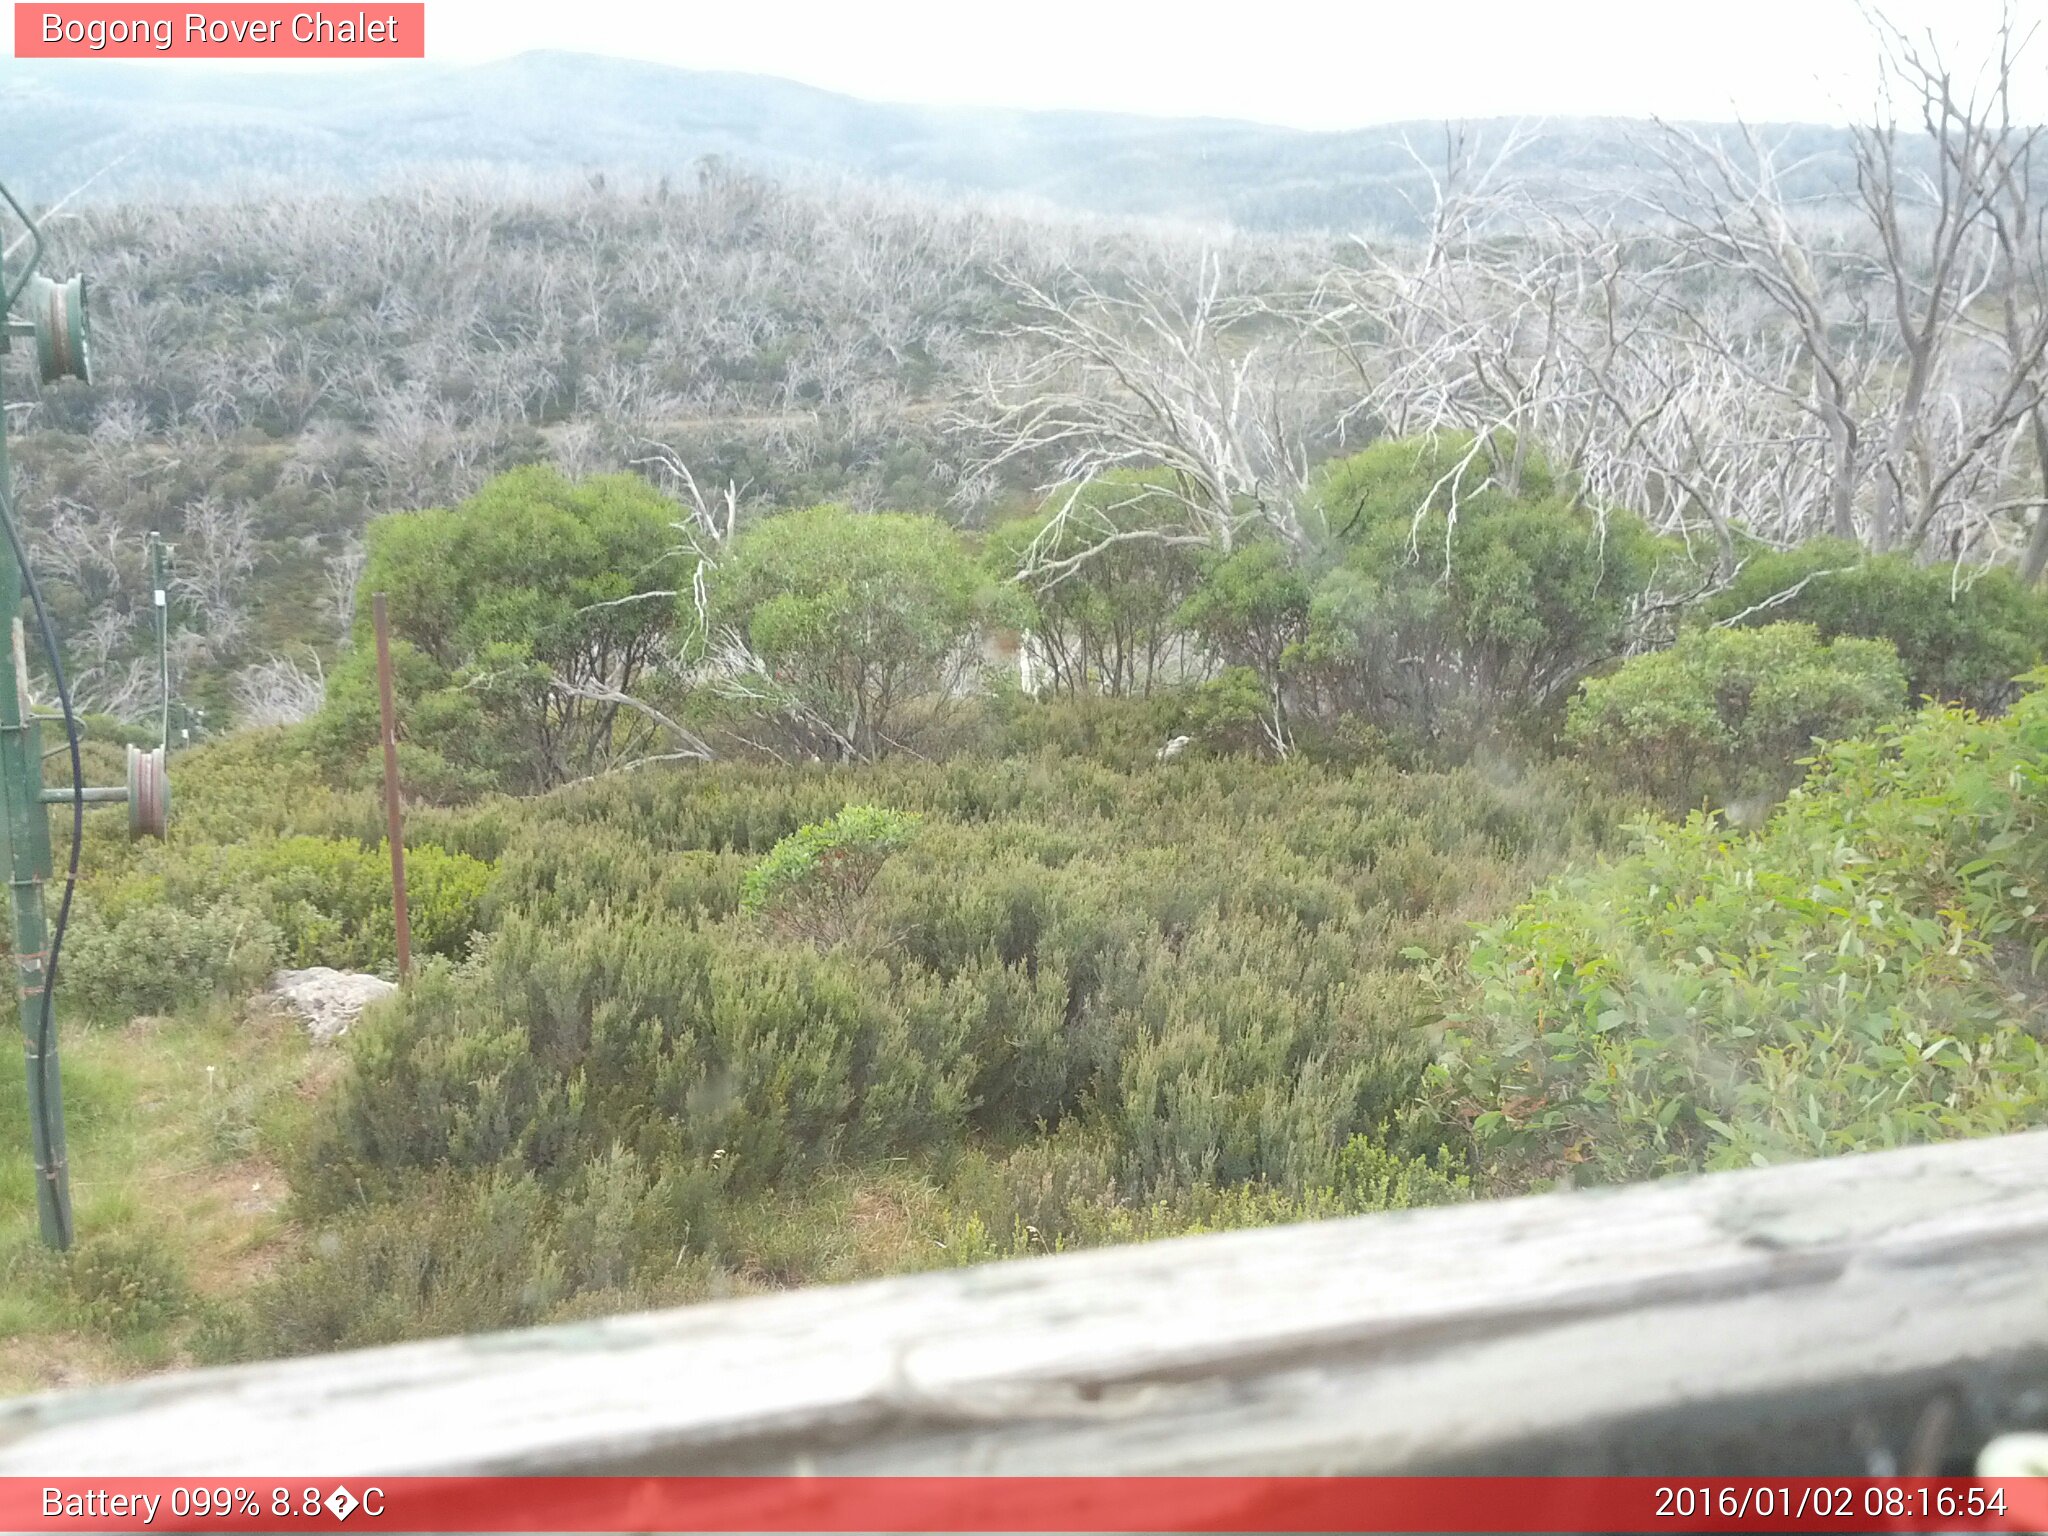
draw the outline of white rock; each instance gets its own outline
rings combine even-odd
[[[346,1033],[368,1004],[396,992],[396,985],[371,974],[345,972],[325,967],[280,971],[272,977],[269,993],[301,1019],[314,1039],[325,1044]]]

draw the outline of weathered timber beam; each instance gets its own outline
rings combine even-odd
[[[418,1474],[484,1472],[1371,1472],[1472,1469],[1641,1470],[1643,1425],[1665,1424],[1680,1447],[1744,1423],[1828,1423],[1857,1443],[1938,1396],[2002,1429],[2048,1399],[2048,1132],[1642,1185],[1166,1241],[524,1331],[165,1377],[0,1403],[0,1474]],[[1797,1428],[1764,1436],[1780,1453]]]

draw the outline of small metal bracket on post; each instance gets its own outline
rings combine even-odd
[[[159,747],[167,754],[170,740],[169,729],[170,691],[168,656],[168,595],[166,566],[167,546],[157,531],[152,530],[148,537],[155,628],[159,652],[160,692],[160,718]]]
[[[70,805],[79,800],[87,804],[128,804],[130,839],[149,837],[159,840],[167,838],[170,803],[170,790],[163,748],[144,749],[131,745],[127,749],[126,783],[119,787],[86,787],[75,792],[69,787],[43,787],[36,797],[43,805]]]

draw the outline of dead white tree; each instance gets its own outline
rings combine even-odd
[[[2011,157],[2001,174],[1999,195],[1993,202],[1992,219],[2000,253],[2000,324],[2009,365],[2041,350],[2041,333],[2048,328],[2048,221],[2036,196],[2036,139],[2030,137]],[[2037,584],[2048,571],[2048,370],[2037,365],[2020,398],[2021,419],[2010,451],[2019,460],[2029,448],[2034,456],[2031,477],[2020,468],[2013,473],[2011,496],[1999,510],[2032,515],[2020,566],[2025,580]]]
[[[1430,192],[1426,207],[1407,199],[1426,236],[1413,248],[1358,240],[1352,263],[1332,271],[1307,307],[1306,318],[1349,367],[1358,384],[1348,414],[1399,437],[1457,431],[1475,438],[1472,460],[1511,491],[1519,487],[1532,443],[1541,435],[1558,377],[1562,327],[1576,278],[1573,248],[1532,236],[1532,209],[1512,179],[1515,161],[1538,141],[1534,130],[1517,123],[1496,141],[1462,125],[1447,125],[1440,161],[1433,163],[1405,138],[1404,145]]]
[[[1024,471],[1045,486],[1073,489],[1110,470],[1133,467],[1155,472],[1176,517],[1117,536],[1200,543],[1227,553],[1255,526],[1297,547],[1306,542],[1305,491],[1336,411],[1335,377],[1323,348],[1277,313],[1268,295],[1239,291],[1226,282],[1223,261],[1211,251],[1191,287],[1139,275],[1110,288],[1069,270],[1055,288],[1011,269],[1002,275],[1024,318],[1008,332],[1010,367],[984,373],[973,409],[952,419],[982,446],[967,481]],[[1075,498],[1069,493],[1039,540],[1040,552],[1063,547]]]
[[[367,548],[360,538],[349,535],[338,552],[325,561],[322,576],[323,581],[322,606],[345,646],[352,631],[360,582],[367,563]]]
[[[308,649],[309,667],[305,667],[285,656],[271,655],[260,662],[238,669],[230,682],[230,692],[236,707],[237,725],[254,728],[300,723],[316,714],[324,704],[326,678],[317,653]]]
[[[1887,85],[1875,122],[1854,131],[1854,196],[1823,207],[1787,191],[1798,167],[1747,126],[1736,141],[1670,126],[1652,146],[1666,182],[1644,199],[1698,269],[1690,282],[1666,282],[1653,292],[1676,345],[1748,381],[1754,395],[1809,419],[1813,431],[1765,430],[1788,463],[1818,451],[1823,473],[1800,472],[1786,492],[1823,497],[1811,520],[1793,511],[1754,531],[1786,538],[1821,529],[1880,550],[1953,554],[2008,542],[1995,522],[2034,508],[2039,494],[2015,493],[2030,436],[2048,444],[2048,422],[2037,435],[2048,350],[2033,154],[2040,130],[2014,120],[2011,93],[2026,41],[2007,12],[1991,62],[1965,81],[1931,42],[1918,42],[1871,12]],[[1747,317],[1724,290],[1727,279],[1763,301],[1763,312]]]
[[[683,538],[683,552],[692,562],[690,593],[700,636],[708,629],[707,575],[734,537],[742,488],[730,479],[716,497],[708,496],[684,458],[667,443],[649,442],[648,453],[632,461],[634,466],[648,472],[677,504],[683,515],[674,526]],[[677,598],[677,591],[636,595],[635,600],[657,597]]]
[[[209,494],[187,505],[172,585],[200,617],[208,647],[217,657],[231,651],[244,626],[243,589],[258,557],[254,525],[246,506],[226,504]]]
[[[79,710],[133,722],[153,713],[158,703],[159,675],[155,657],[132,653],[136,626],[131,614],[104,608],[71,639],[70,691]]]
[[[96,507],[65,496],[52,503],[47,526],[30,534],[39,567],[64,579],[94,610],[111,599],[140,567],[137,541],[115,520]]]
[[[1872,259],[1819,224],[1786,190],[1790,171],[1777,147],[1743,124],[1738,147],[1690,128],[1665,124],[1651,146],[1669,181],[1645,199],[1683,252],[1693,258],[1692,283],[1667,282],[1653,296],[1668,317],[1670,337],[1686,349],[1713,357],[1815,424],[1827,458],[1819,530],[1852,539],[1860,536],[1859,504],[1871,472],[1867,394],[1890,360],[1870,315]],[[1732,279],[1761,296],[1768,312],[1752,319],[1722,303],[1701,302],[1695,292],[1725,293],[1715,279]],[[1798,349],[1795,368],[1778,368],[1777,333],[1789,337]]]
[[[1732,512],[1722,495],[1763,451],[1760,442],[1733,456],[1725,451],[1724,405],[1749,387],[1722,370],[1713,390],[1662,333],[1651,295],[1673,280],[1680,262],[1605,206],[1586,210],[1532,198],[1514,174],[1515,163],[1538,139],[1524,127],[1491,141],[1479,131],[1447,127],[1440,164],[1409,146],[1430,198],[1414,210],[1426,236],[1414,246],[1362,241],[1304,304],[1301,316],[1349,366],[1357,391],[1348,414],[1354,429],[1403,436],[1454,434],[1465,442],[1416,511],[1415,531],[1429,508],[1444,511],[1448,541],[1468,495],[1488,486],[1519,492],[1538,453],[1599,516],[1610,506],[1630,506],[1672,532],[1708,532],[1723,551],[1730,549]]]
[[[1665,289],[1683,277],[1682,261],[1657,243],[1595,232],[1583,245],[1593,278],[1561,340],[1561,386],[1554,396],[1545,445],[1583,503],[1635,510],[1657,529],[1711,547],[1710,564],[1722,580],[1735,573],[1738,531],[1776,543],[1793,543],[1810,533],[1826,499],[1826,440],[1809,415],[1786,404],[1800,395],[1801,353],[1782,336],[1733,345],[1698,345],[1669,331]],[[1691,310],[1706,328],[1725,342],[1751,323],[1725,299],[1695,301]]]
[[[1889,88],[1904,96],[1931,156],[1917,165],[1906,160],[1889,99],[1881,123],[1856,132],[1858,192],[1882,254],[1883,280],[1902,361],[1879,462],[1870,541],[1874,547],[1918,551],[1941,523],[1958,539],[1958,520],[1983,514],[1996,493],[1997,449],[2037,405],[2048,338],[2048,315],[2021,315],[2019,252],[2000,236],[2000,212],[2027,214],[2030,189],[2024,180],[2040,128],[2015,124],[2010,101],[2014,72],[2025,44],[2006,14],[1996,58],[1975,81],[1962,82],[1931,41],[1923,46],[1875,15]],[[1985,302],[2003,302],[2004,332],[1977,318]]]

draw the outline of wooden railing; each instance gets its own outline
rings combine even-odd
[[[157,1378],[0,1403],[0,1474],[408,1474],[483,1472],[1683,1472],[1845,1474],[1966,1470],[1987,1436],[2048,1418],[2048,1132],[1652,1184],[1175,1240],[503,1334]]]

